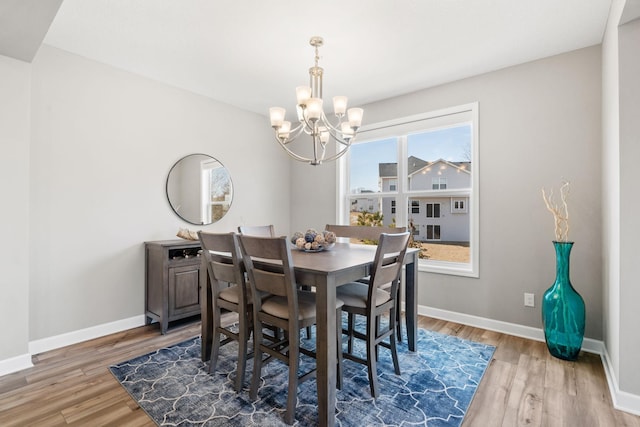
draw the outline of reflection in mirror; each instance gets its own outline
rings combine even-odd
[[[230,175],[226,168],[216,159],[204,154],[190,154],[175,162],[168,175],[166,185],[167,198],[174,212],[184,220],[192,224],[201,225],[206,225],[216,222],[226,214],[231,205],[233,194],[233,188]]]

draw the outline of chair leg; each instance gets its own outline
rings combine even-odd
[[[240,319],[239,330],[238,355],[237,362],[237,371],[235,388],[237,393],[241,391],[244,383],[246,366],[247,354],[248,341],[250,330],[247,317],[244,319]]]
[[[311,326],[307,326],[309,327],[306,327],[306,337],[307,339],[311,339]],[[311,291],[312,289],[312,287],[307,285],[299,285],[300,289],[307,291]]]
[[[375,322],[375,330],[374,337],[378,337],[380,329],[380,324],[381,320],[380,316],[377,316]],[[379,361],[379,347],[377,344],[375,347],[375,358],[376,362]]]
[[[299,349],[299,330],[294,331],[288,331],[289,335],[289,385],[287,399],[287,404],[285,416],[285,422],[290,425],[295,421],[295,412],[297,400],[298,376],[298,369],[300,352]]]
[[[354,321],[354,314],[352,313],[348,313],[347,324],[348,346],[347,351],[350,355],[351,354],[353,353]]]
[[[342,328],[341,315],[342,311],[340,307],[336,311],[336,319],[337,347],[337,366],[336,375],[337,373],[336,383],[337,389],[342,389],[342,379],[343,381],[342,366],[343,359],[342,352]]]
[[[398,358],[397,352],[396,337],[392,332],[389,336],[390,342],[390,352],[391,350],[395,374],[397,375],[401,375]],[[395,313],[392,312],[396,309],[392,307],[390,314],[390,322],[395,322]],[[390,324],[390,330],[393,331],[394,329],[394,324]]]
[[[377,319],[368,318],[367,321],[366,348],[366,352],[367,364],[370,387],[371,394],[374,399],[377,399],[378,395],[377,370],[376,364],[377,354],[376,336],[377,324]]]
[[[396,314],[395,319],[396,317],[397,338],[398,342],[402,342],[402,329],[401,312],[400,308],[401,296],[401,289],[399,285],[398,286],[396,305]]]
[[[262,330],[262,323],[254,319],[254,326],[253,330],[254,340],[254,354],[253,356],[254,362],[252,378],[250,392],[250,397],[253,401],[257,399],[257,393],[260,382],[262,363],[262,353],[260,347],[263,339]]]
[[[209,374],[215,372],[220,346],[220,334],[219,329],[221,322],[220,314],[220,310],[217,306],[213,308],[212,325],[212,335],[211,356],[209,366]],[[214,306],[216,303],[214,300]]]

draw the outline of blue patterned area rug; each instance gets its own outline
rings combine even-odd
[[[402,376],[395,376],[389,350],[382,348],[379,353],[378,374],[381,397],[374,401],[370,396],[366,367],[346,359],[343,364],[343,390],[337,390],[336,426],[404,426],[459,427],[496,347],[419,329],[416,353],[409,352],[405,343],[399,343],[398,350]],[[277,360],[263,366],[263,381],[256,401],[250,401],[248,390],[253,364],[250,358],[247,368],[245,389],[237,395],[233,387],[237,347],[235,343],[222,347],[216,373],[208,375],[208,364],[200,360],[201,339],[197,337],[186,341],[110,367],[111,372],[148,415],[160,426],[285,426],[283,419],[287,393],[287,366]],[[316,381],[310,380],[299,386],[295,426],[316,426],[317,420]],[[299,371],[304,372],[316,362],[304,356]],[[315,342],[313,338],[305,341],[307,346]]]

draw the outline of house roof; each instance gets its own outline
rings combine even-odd
[[[379,177],[397,177],[397,163],[379,163]],[[409,174],[411,174],[427,165],[429,162],[426,161],[414,156],[410,156],[408,159],[408,164]]]
[[[470,173],[471,171],[471,162],[450,162],[443,159],[439,159],[432,162],[426,161],[414,156],[410,156],[408,159],[408,175],[412,175],[426,167],[442,162],[458,169],[466,171]],[[397,177],[397,163],[379,163],[379,177]]]

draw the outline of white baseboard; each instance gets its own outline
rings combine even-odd
[[[536,328],[489,319],[471,315],[444,310],[423,306],[418,306],[418,314],[430,317],[458,323],[539,341],[544,341],[544,331],[540,328]],[[636,415],[640,415],[640,396],[629,393],[620,390],[612,366],[609,355],[603,342],[598,340],[586,338],[583,341],[582,351],[599,354],[602,360],[603,366],[614,408]]]
[[[29,342],[29,353],[33,355],[70,345],[111,334],[145,325],[145,314],[133,317],[99,325],[46,338]]]
[[[430,317],[454,322],[511,335],[539,341],[544,341],[544,333],[542,329],[505,322],[462,313],[455,312],[424,306],[418,306],[418,314]],[[582,350],[588,352],[602,355],[604,350],[604,345],[602,341],[586,338],[583,341]]]
[[[30,353],[14,357],[8,359],[0,360],[0,376],[15,372],[32,367],[33,366]]]
[[[614,408],[623,411],[631,413],[635,415],[640,415],[640,396],[625,392],[620,390],[613,368],[610,357],[605,347],[603,354],[601,356],[605,373],[611,396]]]

